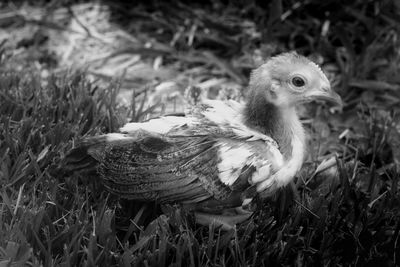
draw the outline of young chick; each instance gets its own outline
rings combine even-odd
[[[251,199],[251,192],[258,192],[267,195],[290,182],[303,163],[305,147],[305,133],[294,108],[297,104],[317,99],[328,100],[340,105],[341,99],[330,87],[329,81],[319,67],[304,57],[292,52],[272,57],[265,64],[254,70],[250,78],[248,99],[246,104],[230,101],[207,100],[196,106],[184,116],[167,116],[140,123],[129,123],[120,129],[121,133],[115,133],[87,138],[65,158],[63,168],[68,171],[91,171],[95,169],[107,190],[124,198],[145,201],[157,201],[161,203],[181,203],[195,210],[212,213],[246,205]],[[222,225],[229,226],[247,218],[249,214],[244,214],[241,218],[218,215],[208,216],[201,214],[197,217],[204,225],[208,219],[220,221]]]

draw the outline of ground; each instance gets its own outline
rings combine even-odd
[[[398,114],[400,99],[400,60],[399,47],[400,5],[396,0],[374,1],[301,1],[289,0],[259,1],[153,1],[130,3],[107,1],[5,1],[0,6],[0,266],[165,266],[377,266],[400,266],[400,196],[399,192],[400,142],[400,120]],[[198,226],[193,221],[193,215],[177,206],[161,206],[156,203],[134,203],[121,200],[101,190],[101,185],[89,177],[61,177],[55,168],[71,147],[84,136],[114,131],[127,121],[139,121],[170,112],[181,112],[185,104],[197,100],[189,96],[187,88],[198,87],[202,97],[243,100],[250,71],[270,56],[287,50],[295,50],[320,64],[345,103],[342,111],[312,103],[299,110],[309,136],[307,161],[294,184],[265,200],[259,200],[255,214],[246,222],[229,231],[224,231],[214,226]]]

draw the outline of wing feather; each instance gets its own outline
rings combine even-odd
[[[122,135],[120,141],[115,134],[113,138],[101,137],[95,137],[96,141],[87,139],[86,143],[96,144],[87,149],[89,154],[98,161],[97,170],[107,189],[113,193],[122,195],[130,199],[156,200],[161,202],[180,201],[189,202],[194,199],[201,200],[211,197],[221,198],[229,192],[229,188],[216,179],[218,175],[217,160],[217,150],[214,146],[215,142],[203,136],[197,137],[167,137],[151,135],[145,137],[142,132],[139,138]]]

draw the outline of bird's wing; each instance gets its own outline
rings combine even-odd
[[[217,180],[213,181],[207,178],[214,176],[218,172],[216,165],[217,158],[213,140],[208,140],[206,136],[171,138],[142,132],[142,136],[126,137],[125,142],[115,141],[108,142],[102,149],[88,150],[100,163],[98,170],[106,187],[112,192],[131,199],[152,200],[157,200],[161,202],[198,202],[208,198],[213,195],[223,198],[223,194],[229,189]]]
[[[267,176],[276,170],[282,165],[283,159],[274,141],[269,137],[253,130],[244,125],[241,118],[242,107],[239,103],[231,102],[210,101],[195,108],[184,117],[178,116],[167,116],[141,123],[130,123],[121,128],[121,134],[111,134],[89,138],[71,154],[76,156],[68,161],[77,163],[77,154],[84,152],[97,162],[97,170],[108,190],[125,198],[144,200],[157,200],[161,202],[176,202],[197,203],[212,198],[225,202],[237,201],[240,197],[240,193],[250,186],[250,181],[258,176]]]

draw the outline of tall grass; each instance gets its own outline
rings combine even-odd
[[[58,174],[55,167],[74,141],[84,136],[115,130],[122,119],[116,115],[117,106],[114,100],[116,87],[98,88],[86,80],[84,74],[71,73],[61,77],[50,77],[46,83],[37,79],[34,74],[2,73],[0,80],[0,163],[1,200],[0,227],[0,257],[2,266],[29,264],[35,266],[77,266],[162,266],[166,265],[183,266],[257,266],[261,265],[300,266],[373,265],[378,262],[393,266],[399,263],[400,198],[398,188],[398,175],[391,166],[393,159],[387,145],[388,124],[364,112],[369,120],[365,124],[367,131],[363,138],[350,140],[347,147],[359,147],[357,154],[348,150],[347,160],[337,159],[338,176],[317,177],[312,181],[299,187],[300,196],[296,197],[291,188],[283,190],[266,202],[260,201],[258,210],[248,222],[231,231],[224,232],[214,227],[195,226],[191,213],[172,206],[160,207],[155,204],[144,204],[121,201],[101,190],[101,186],[91,177],[63,177]]]
[[[238,55],[237,47],[241,45],[240,55],[249,56],[257,46],[266,54],[274,50],[296,49],[301,52],[319,54],[338,65],[337,85],[347,104],[344,115],[359,113],[357,123],[345,125],[353,133],[335,141],[341,152],[332,168],[315,176],[312,168],[301,175],[296,188],[283,189],[270,199],[258,201],[258,209],[248,221],[230,231],[223,231],[211,225],[207,227],[196,225],[191,213],[176,206],[161,206],[156,203],[137,203],[121,200],[104,192],[94,177],[63,176],[56,170],[59,162],[76,141],[87,135],[115,131],[127,117],[139,120],[145,116],[142,103],[133,103],[134,110],[127,114],[118,105],[116,100],[117,84],[102,88],[92,83],[80,72],[67,73],[43,79],[27,70],[17,72],[7,70],[8,62],[4,60],[5,49],[0,49],[0,266],[217,266],[400,266],[400,213],[399,170],[395,168],[399,153],[395,144],[392,114],[381,115],[381,109],[398,107],[398,39],[399,19],[395,16],[399,6],[393,1],[353,1],[342,8],[344,1],[305,1],[298,6],[296,1],[279,1],[272,1],[265,7],[257,0],[250,4],[235,0],[230,6],[234,11],[235,5],[249,6],[241,16],[247,19],[252,16],[261,30],[261,37],[256,36],[246,43],[246,35],[225,36],[230,27],[236,32],[236,25],[206,13],[199,13],[187,28],[193,23],[209,29],[214,35],[200,34],[194,38],[193,48],[187,46],[187,34],[182,34],[176,46],[193,51],[215,48],[216,53],[230,58]],[[178,25],[182,24],[179,11],[173,16],[158,17],[159,26],[152,20],[148,20],[159,42],[168,44]],[[378,110],[368,107],[356,108],[361,98],[371,98]],[[151,1],[153,5],[161,7],[159,13],[171,13],[168,5],[158,1]],[[183,7],[183,17],[192,17],[193,9]],[[262,46],[266,43],[282,45],[275,49]],[[167,24],[171,26],[162,35],[159,29]],[[244,75],[249,65],[236,68]],[[328,13],[320,10],[328,7],[336,11]],[[239,26],[243,20],[239,17],[235,21]]]

